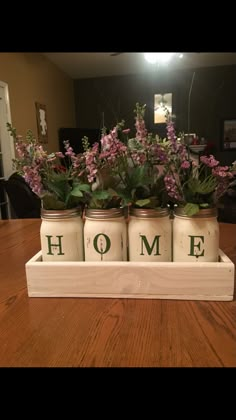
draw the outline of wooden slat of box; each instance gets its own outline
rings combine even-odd
[[[228,301],[233,300],[234,282],[234,263],[219,249],[219,263],[184,263],[166,262],[153,263],[131,262],[42,262],[41,251],[26,263],[26,272],[29,297],[92,297],[125,298],[166,299],[200,300]]]

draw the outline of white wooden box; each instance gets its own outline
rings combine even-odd
[[[26,263],[26,272],[28,292],[29,297],[96,297],[119,298],[170,299],[228,301],[233,300],[234,284],[234,263],[219,249],[219,262],[213,263],[200,263],[153,262],[149,263],[135,262],[43,262],[40,251]]]

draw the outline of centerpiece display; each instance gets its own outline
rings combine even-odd
[[[221,166],[214,156],[201,156],[199,163],[191,159],[184,143],[177,138],[171,116],[167,114],[167,138],[163,139],[147,132],[144,119],[146,107],[136,104],[135,115],[135,135],[130,137],[130,129],[124,129],[124,120],[109,131],[103,128],[100,141],[90,146],[87,138],[83,139],[84,152],[76,155],[67,140],[65,144],[65,151],[48,154],[34,138],[31,132],[27,132],[26,141],[16,134],[15,129],[8,127],[15,140],[18,157],[15,161],[15,168],[41,200],[41,250],[26,263],[26,276],[29,296],[100,297],[214,300],[232,300],[234,287],[234,264],[219,248],[219,232],[216,210],[217,203],[231,184],[236,167]]]
[[[233,167],[221,166],[214,156],[201,156],[199,165],[195,160],[190,159],[189,152],[181,138],[177,139],[171,115],[167,113],[167,139],[162,139],[148,132],[145,125],[145,106],[137,103],[135,111],[135,136],[128,138],[130,129],[124,129],[124,121],[118,124],[110,131],[103,127],[100,141],[90,146],[87,136],[82,139],[84,151],[76,156],[68,141],[64,141],[65,151],[48,154],[29,131],[24,139],[16,134],[16,130],[8,123],[8,129],[15,140],[18,157],[14,162],[16,170],[22,175],[34,193],[41,198],[42,205],[41,244],[43,261],[100,261],[179,262],[217,262],[219,257],[219,229],[217,219],[216,205],[219,199],[225,192],[233,176]]]

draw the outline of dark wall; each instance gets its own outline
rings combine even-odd
[[[222,125],[223,119],[236,119],[236,66],[219,66],[205,68],[173,71],[167,70],[146,74],[84,79],[75,80],[76,121],[77,127],[96,128],[102,128],[103,118],[106,127],[111,128],[121,119],[125,119],[127,128],[134,128],[134,110],[136,102],[147,105],[145,121],[149,131],[158,132],[157,126],[153,123],[154,94],[172,92],[173,112],[176,116],[176,126],[177,132],[182,131],[188,132],[188,100],[193,73],[195,73],[191,94],[190,109],[190,132],[194,132],[200,137],[204,137],[216,146],[215,154],[222,164],[229,164],[236,159],[236,150],[222,152],[220,144],[222,136]]]

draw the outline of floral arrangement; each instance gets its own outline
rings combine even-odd
[[[79,206],[86,202],[86,191],[89,191],[89,186],[81,182],[77,175],[74,164],[75,154],[70,146],[68,141],[65,142],[65,154],[59,152],[48,154],[36,140],[32,132],[28,129],[25,140],[22,136],[16,134],[16,130],[7,122],[7,127],[14,140],[18,158],[13,160],[14,168],[25,180],[29,185],[31,189],[42,201],[43,208],[49,210],[58,210],[67,209]],[[64,165],[61,166],[60,159],[64,159]]]
[[[48,155],[34,137],[31,131],[27,132],[26,138],[16,135],[16,130],[8,123],[8,128],[15,141],[18,158],[14,160],[15,169],[22,175],[34,193],[41,197],[44,209],[66,209],[79,206],[105,209],[129,205],[134,207],[155,209],[169,205],[177,205],[183,207],[186,214],[190,216],[198,213],[201,209],[215,206],[219,199],[227,190],[232,180],[235,167],[221,166],[213,155],[201,156],[199,165],[190,159],[185,144],[176,135],[173,121],[167,113],[167,139],[162,139],[147,132],[145,124],[145,105],[141,106],[137,102],[135,110],[135,125],[136,133],[134,138],[127,138],[131,129],[125,129],[123,120],[119,123],[108,133],[105,127],[102,131],[100,141],[90,146],[87,136],[82,139],[84,152],[76,156],[68,141],[64,142],[66,152],[56,152]]]
[[[215,207],[221,196],[225,194],[233,176],[233,167],[225,166],[220,166],[220,162],[216,160],[213,155],[200,157],[200,163],[198,166],[193,160],[189,159],[188,152],[184,144],[177,140],[173,123],[170,118],[167,123],[167,135],[170,142],[169,158],[166,165],[166,170],[164,179],[167,192],[171,202],[183,207],[186,214],[190,216],[198,213],[201,209],[206,208]]]
[[[126,165],[125,165],[122,182],[120,186],[119,193],[122,197],[124,206],[128,204],[138,208],[157,208],[166,206],[167,202],[167,196],[165,188],[163,171],[164,165],[167,160],[167,149],[168,143],[162,141],[158,136],[154,136],[147,131],[144,118],[146,105],[141,106],[138,102],[134,111],[135,115],[135,119],[136,137],[128,140]]]
[[[137,102],[135,111],[135,122],[136,134],[135,138],[129,139],[127,137],[131,129],[124,129],[124,121],[118,124],[107,134],[105,128],[103,129],[100,144],[96,143],[90,148],[87,137],[83,139],[84,153],[78,156],[75,164],[78,170],[78,176],[83,178],[83,182],[88,182],[91,186],[90,199],[88,205],[91,208],[109,208],[113,207],[131,205],[135,207],[157,208],[166,204],[167,196],[164,183],[164,176],[159,173],[158,164],[164,165],[167,155],[165,149],[168,142],[161,142],[158,136],[153,136],[147,133],[144,120],[145,106],[140,106]]]
[[[86,206],[90,208],[101,208],[106,209],[116,207],[120,207],[122,200],[117,191],[119,185],[122,180],[122,174],[124,170],[123,166],[126,159],[127,151],[127,147],[123,142],[119,140],[118,136],[123,127],[123,122],[114,127],[107,135],[106,132],[106,128],[103,128],[100,143],[96,142],[90,147],[87,136],[82,139],[84,151],[84,153],[77,155],[74,161],[74,165],[76,169],[79,178],[89,185],[89,191]]]

